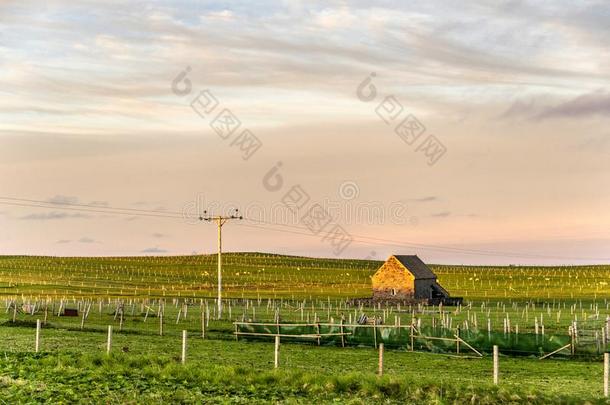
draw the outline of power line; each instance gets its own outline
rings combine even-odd
[[[152,210],[85,204],[39,200],[0,196],[0,200],[9,200],[0,202],[1,205],[64,210],[84,212],[136,216],[182,219],[186,218],[183,212],[164,210]],[[537,258],[563,260],[610,261],[610,258],[570,257],[554,256],[548,255],[491,250],[462,248],[450,246],[423,244],[409,241],[380,238],[349,233],[354,242],[362,244],[372,244],[380,246],[388,245],[401,247],[406,246],[424,249],[471,255],[497,256],[519,258]],[[243,218],[248,221],[259,225],[237,224],[241,226],[307,236],[316,236],[307,228],[299,225],[278,223],[250,218]],[[279,227],[285,229],[275,229],[270,227]]]
[[[610,260],[602,258],[564,257],[544,255],[509,252],[480,250],[460,248],[438,245],[433,245],[416,243],[400,240],[402,241],[350,234],[354,242],[362,244],[371,244],[383,246],[388,245],[403,247],[407,246],[430,250],[442,251],[462,254],[510,257],[519,258],[543,258],[561,260],[580,260],[599,261]],[[158,217],[177,219],[184,219],[184,216],[177,212],[169,211],[134,209],[108,206],[101,208],[97,205],[78,204],[65,202],[53,202],[37,200],[0,197],[0,199],[7,199],[15,201],[28,201],[33,203],[28,204],[5,202],[0,201],[0,204],[27,207],[65,210],[87,212],[126,215],[135,216]],[[304,232],[298,232],[293,230],[264,228],[260,226],[250,225],[251,228],[264,229],[287,233],[309,236],[316,236],[305,228],[298,226],[251,219],[249,221],[271,226],[275,226],[286,227],[299,230]],[[243,224],[239,226],[249,226]],[[66,208],[64,205],[70,205]]]
[[[575,260],[600,260],[597,258],[580,258],[551,256],[536,254],[520,253],[492,250],[472,249],[438,245],[424,244],[401,240],[396,240],[353,234],[349,235],[364,243],[375,241],[385,244],[392,244],[396,246],[409,246],[437,250],[461,253],[489,255],[497,255],[511,257],[548,258],[553,258]],[[113,210],[130,211],[135,211],[138,213],[153,213],[161,215],[153,215],[147,214],[144,216],[161,216],[171,218],[185,218],[183,213],[173,211],[147,210],[105,206],[104,208]],[[304,233],[292,232],[287,233],[306,235],[311,235],[311,231],[308,228],[293,224],[285,224],[249,218],[246,218],[247,221],[265,225],[275,226],[304,231]],[[66,205],[80,207],[84,207],[99,208],[95,205],[80,204],[65,202],[54,202],[26,199],[16,198],[0,197],[0,199],[6,199],[20,201],[25,201],[35,203],[53,204],[54,208],[58,205]]]
[[[51,205],[51,208],[60,208],[61,206],[78,207],[107,210],[113,210],[131,212],[135,215],[138,213],[149,213],[170,214],[174,214],[183,217],[183,213],[164,210],[149,210],[129,208],[108,206],[108,205],[81,204],[75,203],[44,200],[23,199],[23,198],[6,197],[0,196],[0,200],[5,200],[14,201],[37,204],[42,204]],[[0,202],[0,204],[11,205],[9,204]]]
[[[102,209],[89,209],[81,208],[65,207],[53,205],[49,206],[49,205],[32,204],[22,203],[18,203],[4,202],[0,201],[0,204],[4,205],[26,207],[38,208],[53,209],[73,211],[84,212],[100,213],[107,214],[113,214],[135,216],[159,217],[174,218],[183,218],[182,216],[172,215],[168,215],[154,214],[152,210],[151,213],[134,213],[117,211]]]
[[[474,250],[434,245],[421,244],[409,242],[369,237],[362,238],[350,233],[353,242],[361,244],[381,246],[412,247],[427,250],[431,250],[454,253],[472,255],[481,255],[493,257],[501,256],[501,257],[524,258],[540,258],[562,260],[576,260],[599,261],[610,261],[610,258],[598,258],[566,257],[534,254],[510,252],[487,251],[481,250]],[[264,229],[279,232],[291,233],[299,235],[314,236],[311,232],[302,232],[279,229],[267,228],[260,226],[254,225],[238,224],[238,226],[244,226],[259,229]]]

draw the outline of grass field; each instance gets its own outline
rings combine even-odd
[[[602,403],[600,353],[608,349],[606,334],[610,312],[610,266],[537,267],[431,266],[451,295],[465,297],[464,305],[458,308],[407,306],[358,306],[348,298],[371,296],[370,277],[382,262],[370,261],[303,258],[255,253],[224,254],[223,275],[225,300],[222,318],[216,312],[216,256],[100,258],[0,257],[0,293],[7,307],[0,315],[1,357],[0,398],[7,403],[52,400],[56,402],[198,402],[244,403],[277,401],[291,403],[331,402],[494,403],[571,403],[588,401]],[[420,326],[454,330],[459,326],[464,335],[485,335],[488,327],[498,338],[502,352],[521,356],[501,358],[501,386],[492,386],[490,358],[468,359],[439,354],[408,352],[401,345],[387,351],[384,378],[376,378],[377,353],[370,347],[282,343],[280,370],[272,370],[273,346],[269,341],[233,341],[233,320],[273,322],[279,317],[282,322],[337,322],[342,317],[353,321],[362,312],[385,319],[386,325],[416,323]],[[536,358],[542,354],[540,340],[565,339],[574,322],[578,322],[581,356],[541,361]],[[45,317],[48,322],[42,330],[42,353],[32,354],[35,320]],[[188,365],[179,365],[181,330],[189,331]],[[115,327],[113,356],[104,355],[106,326]],[[79,308],[79,317],[57,317],[60,306]],[[531,349],[509,348],[517,342],[535,341]],[[34,308],[34,314],[20,311],[24,303]],[[201,339],[201,317],[204,316],[206,339]],[[19,312],[11,313],[11,302],[19,302]],[[159,332],[161,309],[164,315],[162,337]],[[117,317],[117,306],[123,305],[123,316]]]
[[[464,359],[432,354],[386,351],[384,378],[376,378],[377,352],[371,349],[346,349],[285,344],[280,348],[280,368],[273,371],[273,345],[269,343],[248,343],[190,338],[188,344],[187,365],[179,364],[181,339],[133,335],[116,335],[113,343],[114,351],[110,357],[105,355],[105,336],[97,333],[56,330],[43,330],[42,353],[34,354],[28,349],[33,343],[32,329],[19,327],[0,329],[4,355],[0,359],[0,392],[5,403],[44,401],[62,402],[161,403],[193,402],[236,403],[263,403],[275,401],[291,403],[332,402],[349,403],[534,403],[605,403],[600,397],[602,368],[599,362],[540,361],[536,359],[501,357],[501,383],[498,388],[491,383],[491,359]]]

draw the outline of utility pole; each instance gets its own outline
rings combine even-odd
[[[222,310],[222,226],[228,221],[234,219],[238,219],[242,221],[243,217],[239,215],[238,209],[235,209],[234,214],[227,216],[208,216],[206,211],[204,211],[204,216],[200,216],[199,219],[201,221],[207,221],[209,222],[213,221],[217,224],[218,234],[218,288],[217,307],[218,311],[217,316],[219,320],[221,318]]]

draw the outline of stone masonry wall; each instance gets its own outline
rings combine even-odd
[[[397,259],[391,258],[378,270],[372,278],[373,297],[383,299],[409,299],[414,297],[415,288],[413,275],[404,269]]]

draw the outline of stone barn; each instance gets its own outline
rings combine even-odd
[[[400,300],[427,299],[430,301],[443,301],[449,297],[449,293],[444,288],[438,284],[436,275],[431,270],[417,255],[393,255],[384,263],[372,277],[373,298],[384,300]]]

